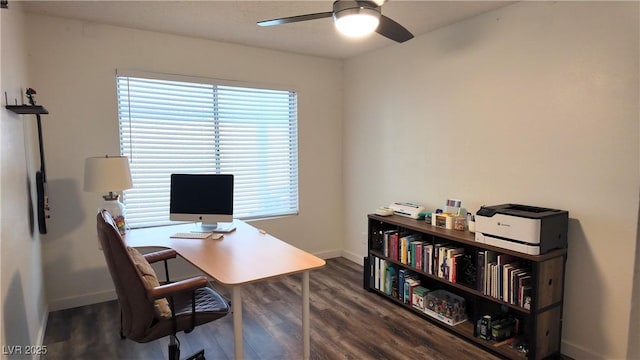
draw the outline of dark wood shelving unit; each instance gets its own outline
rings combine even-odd
[[[560,355],[560,348],[565,268],[567,249],[557,249],[541,255],[531,255],[476,242],[473,232],[443,229],[428,224],[423,220],[417,220],[396,215],[382,217],[371,213],[368,217],[368,255],[365,259],[365,266],[369,266],[363,282],[366,289],[388,300],[393,304],[404,307],[425,319],[495,354],[508,359],[542,359]],[[422,234],[422,240],[428,242],[445,241],[454,245],[459,245],[472,252],[476,257],[478,251],[487,250],[502,254],[508,254],[531,265],[532,283],[532,298],[530,310],[485,294],[482,290],[459,283],[455,283],[385,256],[379,246],[377,233],[385,230]],[[374,258],[379,258],[399,269],[405,269],[419,276],[422,284],[431,290],[443,289],[466,299],[467,320],[455,326],[448,325],[411,306],[377,289],[372,285],[374,280]],[[527,340],[528,352],[519,351],[507,344],[496,346],[496,341],[487,341],[476,336],[475,324],[478,319],[485,315],[482,310],[487,308],[499,308],[503,311],[515,315],[523,320],[523,335]]]

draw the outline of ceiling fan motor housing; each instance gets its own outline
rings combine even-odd
[[[338,13],[345,11],[351,13],[357,13],[363,10],[370,12],[370,11],[374,11],[380,14],[381,12],[380,7],[375,2],[371,1],[362,1],[338,0],[333,3],[333,13],[335,18]]]

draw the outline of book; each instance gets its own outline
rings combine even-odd
[[[481,250],[477,252],[476,279],[476,290],[480,291],[484,293],[485,279],[485,250]]]
[[[397,298],[397,271],[395,266],[390,265],[386,267],[385,284],[385,293],[390,296]]]
[[[404,264],[409,265],[411,264],[412,253],[410,244],[420,238],[420,234],[406,234],[401,236],[399,240],[399,244],[400,248],[399,253],[399,261]]]
[[[395,233],[397,231],[393,230],[388,230],[383,233],[383,255],[386,257],[390,257],[390,238],[391,234]]]
[[[441,249],[445,246],[446,246],[446,243],[436,243],[433,247],[433,255],[432,253],[433,261],[433,266],[432,273],[434,276],[438,276],[441,277],[441,272],[442,268],[441,267],[442,263],[441,262],[441,257],[444,255],[441,253]]]
[[[525,289],[528,289],[529,301],[530,304],[531,300],[531,285],[532,277],[531,275],[527,273],[527,274],[522,276],[519,278],[518,291],[519,296],[517,305],[523,307],[525,307]]]
[[[419,268],[418,265],[419,260],[420,256],[419,257],[422,242],[418,240],[415,240],[410,242],[410,254],[409,263],[411,267],[415,268]]]
[[[427,244],[423,246],[424,253],[423,260],[423,271],[427,273],[428,274],[433,274],[433,244]]]
[[[408,239],[406,236],[404,236],[399,239],[400,244],[400,259],[399,259],[402,264],[407,264],[407,254],[408,250],[407,249]]]
[[[380,265],[381,259],[377,257],[373,256],[374,269],[373,273],[374,275],[374,285],[373,285],[376,290],[380,290]]]
[[[407,274],[408,270],[404,269],[400,269],[398,272],[398,293],[399,295],[398,300],[403,301],[404,296],[405,292],[404,288],[405,284],[405,280],[407,279]]]
[[[500,297],[503,301],[507,302],[509,301],[510,283],[510,275],[517,265],[516,263],[510,263],[503,265],[502,270],[502,279],[501,277],[502,291]]]
[[[399,245],[398,240],[399,242],[399,236],[398,232],[395,232],[390,235],[391,247],[391,251],[390,258],[393,260],[398,261],[399,249]]]
[[[496,263],[497,259],[497,253],[493,251],[487,250],[485,252],[484,261],[485,277],[483,293],[486,295],[491,295],[491,269],[489,266],[490,263]]]
[[[490,264],[491,270],[491,285],[490,296],[497,298],[498,288],[497,276],[498,274],[498,266],[497,262],[493,262]]]
[[[516,304],[517,298],[517,289],[518,277],[521,276],[520,274],[525,272],[525,269],[520,267],[513,270],[510,275],[509,279],[510,283],[509,288],[509,297],[508,302],[511,304]]]
[[[406,279],[406,281],[404,289],[405,293],[404,292],[403,302],[406,304],[410,304],[413,297],[413,292],[416,286],[420,285],[420,280],[415,277],[410,277]]]
[[[387,292],[387,279],[386,281],[388,263],[385,259],[381,259],[380,272],[380,286],[379,290],[384,293],[386,294]]]
[[[524,277],[530,276],[530,274],[528,270],[518,271],[514,276],[513,287],[513,291],[512,289],[514,299],[513,304],[520,306],[521,302],[520,297],[520,289],[522,284],[522,280],[520,280]]]
[[[422,269],[422,257],[423,253],[422,249],[424,244],[422,241],[417,241],[415,247],[415,262],[413,266],[414,268],[418,269]]]
[[[448,244],[444,243],[440,244],[436,244],[437,251],[434,257],[435,264],[434,265],[434,275],[435,275],[441,278],[445,278],[444,272],[448,270],[448,266],[446,262],[447,260],[447,250],[449,249]]]
[[[464,254],[463,253],[460,253],[453,255],[450,261],[451,261],[451,267],[449,273],[449,279],[452,283],[456,283],[458,282],[457,277],[458,270],[458,266],[462,267],[462,263],[461,260]]]
[[[452,282],[452,273],[454,272],[453,263],[455,256],[464,252],[464,248],[459,248],[447,247],[445,251],[444,266],[443,271],[443,275],[442,277]]]
[[[515,256],[508,254],[498,254],[496,258],[497,267],[495,280],[496,282],[496,291],[494,297],[499,299],[503,299],[504,290],[503,289],[504,282],[503,277],[504,272],[503,269],[506,264],[516,261],[517,258]]]

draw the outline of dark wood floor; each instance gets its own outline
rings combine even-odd
[[[362,288],[362,266],[342,258],[327,260],[327,266],[310,274],[311,358],[318,359],[496,359],[496,357],[433,325],[416,315]],[[108,302],[53,312],[49,316],[44,342],[49,353],[42,359],[162,359],[167,357],[167,338],[144,344],[140,344],[119,338],[119,313],[117,301]],[[246,359],[302,359],[301,320],[301,275],[295,275],[247,285],[243,288],[244,353]],[[207,359],[233,359],[233,342],[232,315],[197,328],[190,334],[179,333],[182,358],[204,347]]]

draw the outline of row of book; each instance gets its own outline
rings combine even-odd
[[[423,243],[421,235],[414,233],[401,233],[396,230],[388,230],[383,233],[383,255],[395,261],[401,262],[403,264],[409,264],[413,267],[421,269],[423,268],[423,256],[417,253],[416,245],[419,243]]]
[[[530,309],[532,294],[532,276],[529,264],[525,263],[514,256],[507,254],[503,254],[487,250],[482,250],[477,253],[478,259],[478,269],[477,273],[478,281],[478,290],[487,295],[526,309]]]
[[[382,292],[389,296],[393,297],[406,304],[412,304],[413,293],[413,289],[420,284],[419,275],[407,269],[399,269],[391,262],[378,257],[372,256],[371,261],[372,286],[377,290]]]
[[[529,310],[531,303],[533,289],[531,269],[529,263],[514,256],[487,250],[472,251],[467,255],[464,248],[446,243],[431,243],[424,241],[417,234],[409,234],[403,235],[396,231],[391,230],[385,232],[383,236],[383,255],[393,260],[420,271],[449,281],[453,283],[460,283],[475,289],[486,295]],[[389,288],[387,294],[394,290]]]
[[[464,249],[460,247],[451,246],[446,243],[439,243],[433,244],[422,240],[421,234],[410,233],[404,234],[394,230],[388,230],[383,233],[383,255],[393,260],[409,266],[428,274],[434,275],[452,282],[457,282],[457,277],[458,271],[457,267],[459,259],[464,253]]]
[[[420,275],[408,269],[402,268],[387,260],[372,255],[370,264],[371,263],[372,284],[375,289],[384,293],[413,308],[452,326],[464,321],[467,319],[465,304],[465,300],[461,297],[443,290],[438,290],[432,291],[421,285]]]

